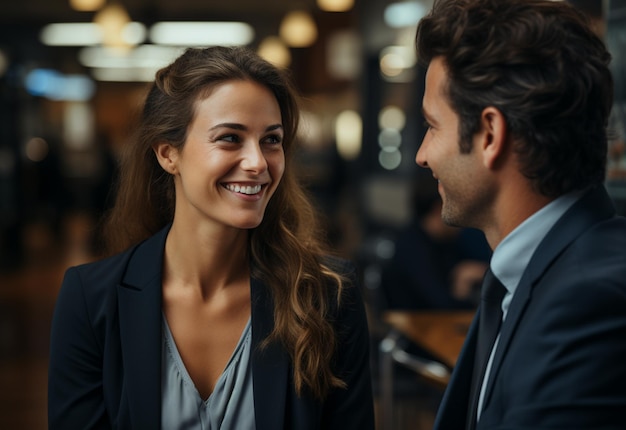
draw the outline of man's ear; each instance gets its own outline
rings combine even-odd
[[[501,160],[506,156],[508,136],[507,124],[504,115],[495,107],[489,106],[482,111],[480,119],[480,128],[478,133],[479,139],[479,148],[482,152],[484,165],[488,168],[493,169],[497,164]]]
[[[177,161],[179,153],[177,149],[170,144],[166,142],[160,142],[152,146],[153,150],[161,167],[167,172],[171,174],[177,173]]]

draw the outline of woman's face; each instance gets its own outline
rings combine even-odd
[[[282,177],[285,166],[281,112],[276,98],[268,88],[252,81],[232,80],[216,86],[207,97],[196,102],[195,117],[189,128],[187,140],[180,151],[170,147],[173,159],[176,191],[176,218],[182,218],[187,222],[201,222],[205,220],[218,225],[240,229],[256,228],[261,222],[266,208]]]

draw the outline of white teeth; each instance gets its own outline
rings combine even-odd
[[[250,195],[259,193],[261,189],[261,185],[249,186],[244,186],[228,184],[227,183],[226,187],[228,190],[239,193]]]

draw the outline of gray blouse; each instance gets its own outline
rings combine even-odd
[[[202,399],[186,369],[180,356],[165,317],[163,317],[162,356],[162,430],[255,430],[253,391],[252,368],[250,361],[251,339],[251,324],[249,320],[235,349],[224,371],[218,380],[213,392],[206,401]]]

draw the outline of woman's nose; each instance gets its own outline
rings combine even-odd
[[[258,143],[249,143],[244,146],[244,152],[241,163],[244,170],[251,171],[258,174],[264,172],[267,168],[267,162],[264,154],[261,147]]]

